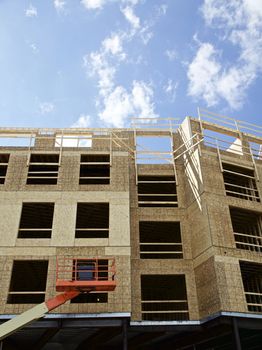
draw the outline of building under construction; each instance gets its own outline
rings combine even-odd
[[[244,349],[253,350],[262,348],[262,193],[262,127],[228,118],[200,109],[197,118],[187,117],[182,121],[171,119],[134,119],[131,128],[119,129],[54,129],[0,128],[0,324],[55,296],[59,280],[59,273],[67,274],[67,286],[90,278],[90,271],[81,270],[81,263],[89,259],[97,266],[96,279],[115,283],[114,288],[96,288],[89,293],[79,287],[79,294],[40,319],[12,333],[1,341],[0,350],[33,349],[51,350],[56,349],[76,350],[89,349],[105,350],[118,349],[185,349]],[[75,264],[80,271],[76,275]]]

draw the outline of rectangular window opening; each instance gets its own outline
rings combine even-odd
[[[142,319],[145,320],[159,321],[168,320],[189,320],[189,314],[187,296],[185,279],[185,275],[141,275],[141,297]]]
[[[70,303],[74,304],[75,303],[87,303],[91,304],[98,303],[107,303],[108,301],[108,293],[95,293],[91,292],[93,293],[82,293],[76,297],[72,299]]]
[[[109,203],[77,203],[77,214],[76,223],[75,238],[109,238]]]
[[[53,219],[54,207],[54,203],[23,203],[22,211],[21,216],[18,234],[18,238],[32,238],[30,239],[39,238],[51,238],[52,230]]]
[[[163,164],[172,163],[173,159],[173,155],[172,142],[171,136],[137,136],[136,139],[137,144],[136,149],[137,157],[136,155],[136,160],[138,164]]]
[[[248,311],[253,312],[262,312],[262,264],[248,262],[246,261],[240,261],[240,266],[242,278]]]
[[[220,151],[225,151],[233,153],[239,155],[243,155],[243,148],[242,143],[240,139],[233,136],[206,129],[205,128],[203,132],[204,140],[204,144],[209,147],[216,148],[218,147]],[[246,148],[244,153],[248,153],[247,152]]]
[[[33,147],[35,143],[35,135],[31,134],[17,134],[3,133],[1,134],[0,135],[0,147],[27,147]]]
[[[110,155],[106,154],[100,155],[101,154],[94,155],[96,154],[87,154],[85,155],[81,155],[80,170],[79,184],[110,184]]]
[[[59,169],[59,154],[31,154],[29,167],[28,169],[27,184],[53,185],[57,184],[57,181]]]
[[[257,187],[255,174],[253,169],[246,168],[227,163],[223,163],[223,174],[224,182],[226,193],[226,195],[243,199],[253,201],[260,202],[259,193]]]
[[[0,184],[4,184],[5,182],[7,170],[9,159],[10,155],[8,154],[0,154]]]
[[[31,260],[29,261],[25,260],[23,261],[14,261],[13,266],[10,285],[8,297],[7,302],[9,304],[35,304],[43,302],[45,298],[46,283],[47,279],[48,265],[48,261],[40,260]]]
[[[236,246],[239,249],[243,249],[255,252],[262,252],[262,214],[255,212],[238,208],[234,208],[230,208],[230,213],[233,230]]]
[[[65,148],[69,147],[76,148],[81,147],[85,147],[89,148],[92,147],[92,134],[88,135],[84,135],[72,134],[70,135],[56,135],[55,143],[55,147],[65,147]]]
[[[140,259],[182,259],[183,257],[182,243],[181,241],[180,222],[169,222],[141,221],[139,223],[140,245]]]
[[[138,201],[139,207],[178,207],[177,195],[176,182],[175,176],[161,176],[140,175],[138,178]]]

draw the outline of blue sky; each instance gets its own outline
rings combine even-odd
[[[187,115],[196,116],[198,106],[242,120],[260,124],[262,80],[262,0],[75,0],[0,0],[0,126],[67,127],[129,127],[131,117],[173,117],[182,119]]]

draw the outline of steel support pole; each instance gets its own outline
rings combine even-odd
[[[122,324],[123,334],[123,350],[128,350],[128,345],[127,330],[127,320],[123,320],[123,326]]]
[[[241,344],[239,332],[237,321],[237,320],[234,316],[232,319],[233,328],[234,340],[235,344],[235,348],[236,350],[240,350],[242,349]]]

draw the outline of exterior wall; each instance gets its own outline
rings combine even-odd
[[[131,295],[130,236],[129,185],[129,154],[118,147],[113,148],[110,181],[110,185],[79,185],[80,157],[81,153],[102,154],[109,152],[109,142],[101,140],[101,142],[96,141],[94,147],[85,149],[71,148],[63,148],[61,154],[61,161],[57,185],[26,185],[28,167],[29,151],[21,148],[4,149],[10,156],[5,184],[0,186],[0,253],[1,257],[0,272],[1,293],[0,298],[0,313],[10,314],[19,313],[28,309],[34,305],[28,304],[6,304],[12,271],[13,260],[48,260],[49,262],[46,291],[46,300],[56,295],[55,287],[56,257],[63,256],[75,258],[110,257],[115,257],[117,270],[117,287],[113,293],[108,293],[108,303],[89,304],[85,303],[73,304],[68,303],[58,308],[53,312],[79,313],[131,312]],[[55,204],[53,220],[52,235],[50,239],[29,239],[17,238],[23,202],[51,202]],[[78,202],[109,202],[109,238],[75,238],[76,211]],[[35,147],[30,148],[33,153],[59,153],[59,149],[52,147],[54,143],[54,136],[49,139],[45,138],[36,138]]]
[[[55,310],[56,313],[132,312],[131,319],[137,321],[141,320],[141,274],[185,274],[190,320],[201,319],[221,311],[240,312],[248,312],[244,292],[239,264],[239,260],[244,260],[262,263],[261,253],[236,248],[229,210],[230,206],[253,210],[262,213],[262,203],[226,196],[219,157],[224,161],[245,167],[253,167],[252,158],[247,154],[242,156],[232,152],[222,151],[218,154],[216,148],[208,146],[202,142],[193,147],[199,138],[190,139],[196,133],[203,136],[200,122],[187,117],[181,125],[180,132],[172,133],[174,148],[182,147],[176,155],[181,155],[175,161],[175,173],[177,182],[178,208],[154,208],[138,207],[138,201],[134,152],[129,151],[134,148],[134,132],[129,130],[116,131],[115,142],[102,135],[93,140],[91,148],[64,148],[54,147],[55,136],[37,136],[35,145],[29,152],[42,153],[57,153],[62,155],[57,185],[26,185],[28,166],[29,150],[23,147],[7,148],[0,149],[0,153],[10,153],[10,157],[5,184],[0,186],[0,285],[0,313],[6,314],[19,313],[29,308],[30,304],[6,304],[10,281],[13,260],[49,260],[46,299],[55,295],[55,264],[57,256],[83,257],[116,257],[117,285],[116,291],[108,294],[108,303],[94,304],[66,304]],[[181,234],[183,250],[183,259],[140,259],[139,246],[139,221],[179,221],[181,226]],[[51,239],[25,239],[17,238],[22,206],[22,202],[55,202],[52,235]],[[109,238],[91,239],[75,238],[76,207],[78,202],[108,202],[110,207],[109,222]],[[80,157],[81,153],[100,154],[112,152],[112,165],[109,185],[79,185]],[[139,175],[174,175],[173,165],[160,164],[139,164],[137,170]],[[211,130],[223,132],[240,138],[246,146],[249,140],[247,136],[223,129],[217,126],[205,124]],[[258,176],[262,179],[262,160],[256,160]],[[259,193],[262,194],[262,182],[257,182]],[[190,149],[186,150],[183,144],[187,139]]]

